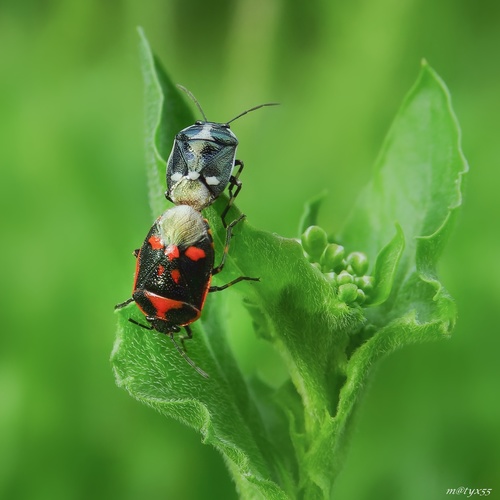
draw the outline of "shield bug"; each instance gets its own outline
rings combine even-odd
[[[209,122],[198,101],[190,91],[178,85],[195,103],[204,119],[182,130],[176,135],[171,153],[168,159],[166,176],[167,186],[166,197],[176,205],[183,204],[189,205],[199,211],[211,204],[225,189],[229,184],[229,201],[221,216],[225,228],[225,216],[242,187],[239,178],[244,165],[242,161],[236,159],[236,151],[238,144],[238,140],[230,128],[229,124],[244,115],[262,107],[275,105],[278,103],[267,103],[256,106],[245,111],[225,123]],[[234,167],[238,167],[236,172],[233,176]]]
[[[211,286],[211,278],[223,269],[231,240],[233,227],[246,216],[242,215],[226,227],[226,242],[220,264],[214,268],[214,245],[210,227],[199,211],[187,205],[179,205],[165,211],[154,223],[147,235],[142,247],[134,252],[137,258],[132,297],[124,302],[117,305],[114,309],[119,309],[134,301],[145,316],[149,324],[143,325],[130,318],[129,321],[149,330],[155,330],[169,336],[180,353],[202,376],[207,377],[206,373],[196,366],[175,341],[174,334],[184,327],[186,335],[180,337],[181,343],[193,336],[189,325],[200,317],[208,293],[223,290],[243,280],[258,281],[260,279],[241,276],[221,286]]]

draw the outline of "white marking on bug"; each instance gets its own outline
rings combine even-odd
[[[220,181],[217,177],[213,176],[209,176],[211,177],[206,177],[205,180],[208,185],[217,185],[221,182]]]
[[[176,172],[171,175],[171,181],[176,182],[180,180],[183,176],[181,172]]]
[[[200,174],[199,172],[193,171],[189,171],[187,177],[188,178],[191,180],[197,180],[199,178]]]
[[[213,137],[211,132],[213,127],[213,126],[209,124],[205,124],[198,133],[192,136],[191,139],[204,140],[213,140]]]

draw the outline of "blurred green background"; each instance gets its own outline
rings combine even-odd
[[[109,359],[115,328],[113,305],[129,296],[134,265],[131,250],[139,246],[153,219],[148,207],[144,167],[142,91],[136,26],[140,24],[173,78],[196,94],[210,120],[223,121],[260,102],[279,101],[283,106],[257,111],[231,125],[240,140],[239,157],[245,161],[244,188],[237,202],[253,225],[293,238],[304,202],[327,187],[330,194],[321,215],[321,225],[333,232],[341,225],[361,185],[367,181],[379,146],[402,99],[416,78],[424,56],[448,84],[463,132],[463,148],[471,166],[462,216],[442,260],[441,277],[458,304],[459,321],[451,341],[405,349],[380,364],[360,408],[350,453],[336,487],[336,499],[444,499],[448,487],[493,488],[491,498],[500,494],[500,339],[497,315],[500,304],[500,242],[496,220],[499,212],[500,10],[496,2],[463,0],[293,1],[276,0],[204,1],[1,0],[0,9],[0,141],[2,232],[2,274],[0,368],[0,499],[192,499],[237,497],[220,457],[193,432],[141,405],[115,386]],[[235,346],[248,353],[260,348],[235,314],[231,318]],[[244,364],[248,371],[266,370],[265,361],[247,354]]]

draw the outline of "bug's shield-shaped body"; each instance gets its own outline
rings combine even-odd
[[[169,209],[156,220],[149,232],[137,256],[136,271],[132,297],[155,329],[167,333],[172,331],[172,327],[187,325],[199,318],[210,286],[212,271],[214,264],[214,247],[211,233],[207,221],[192,207],[181,205]]]
[[[227,124],[209,122],[196,122],[195,124],[184,129],[177,134],[167,165],[167,198],[176,204],[187,204],[199,211],[209,205],[222,193],[229,182],[235,162],[235,157],[238,140]]]

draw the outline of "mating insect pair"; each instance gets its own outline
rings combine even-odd
[[[114,308],[118,309],[135,302],[150,325],[144,325],[132,319],[128,320],[148,330],[156,330],[169,336],[180,353],[202,376],[209,377],[185,353],[184,340],[193,337],[189,325],[200,317],[208,292],[220,291],[243,280],[256,281],[260,279],[241,276],[222,286],[211,286],[211,277],[222,271],[228,252],[234,226],[245,218],[244,214],[227,226],[224,219],[241,188],[241,183],[238,178],[243,168],[243,163],[235,159],[238,140],[229,127],[229,123],[249,112],[275,103],[264,104],[247,110],[225,124],[208,122],[198,102],[190,92],[181,87],[196,103],[205,121],[198,121],[177,134],[167,166],[167,186],[166,197],[177,205],[163,213],[154,223],[141,248],[134,252],[137,259],[132,297]],[[207,220],[199,212],[209,205],[223,192],[229,184],[229,201],[221,216],[226,232],[226,241],[220,264],[214,268],[215,255],[212,234]],[[180,337],[183,349],[175,342],[174,333],[179,333],[182,326],[187,334]],[[231,174],[236,164],[239,168],[236,175]]]

